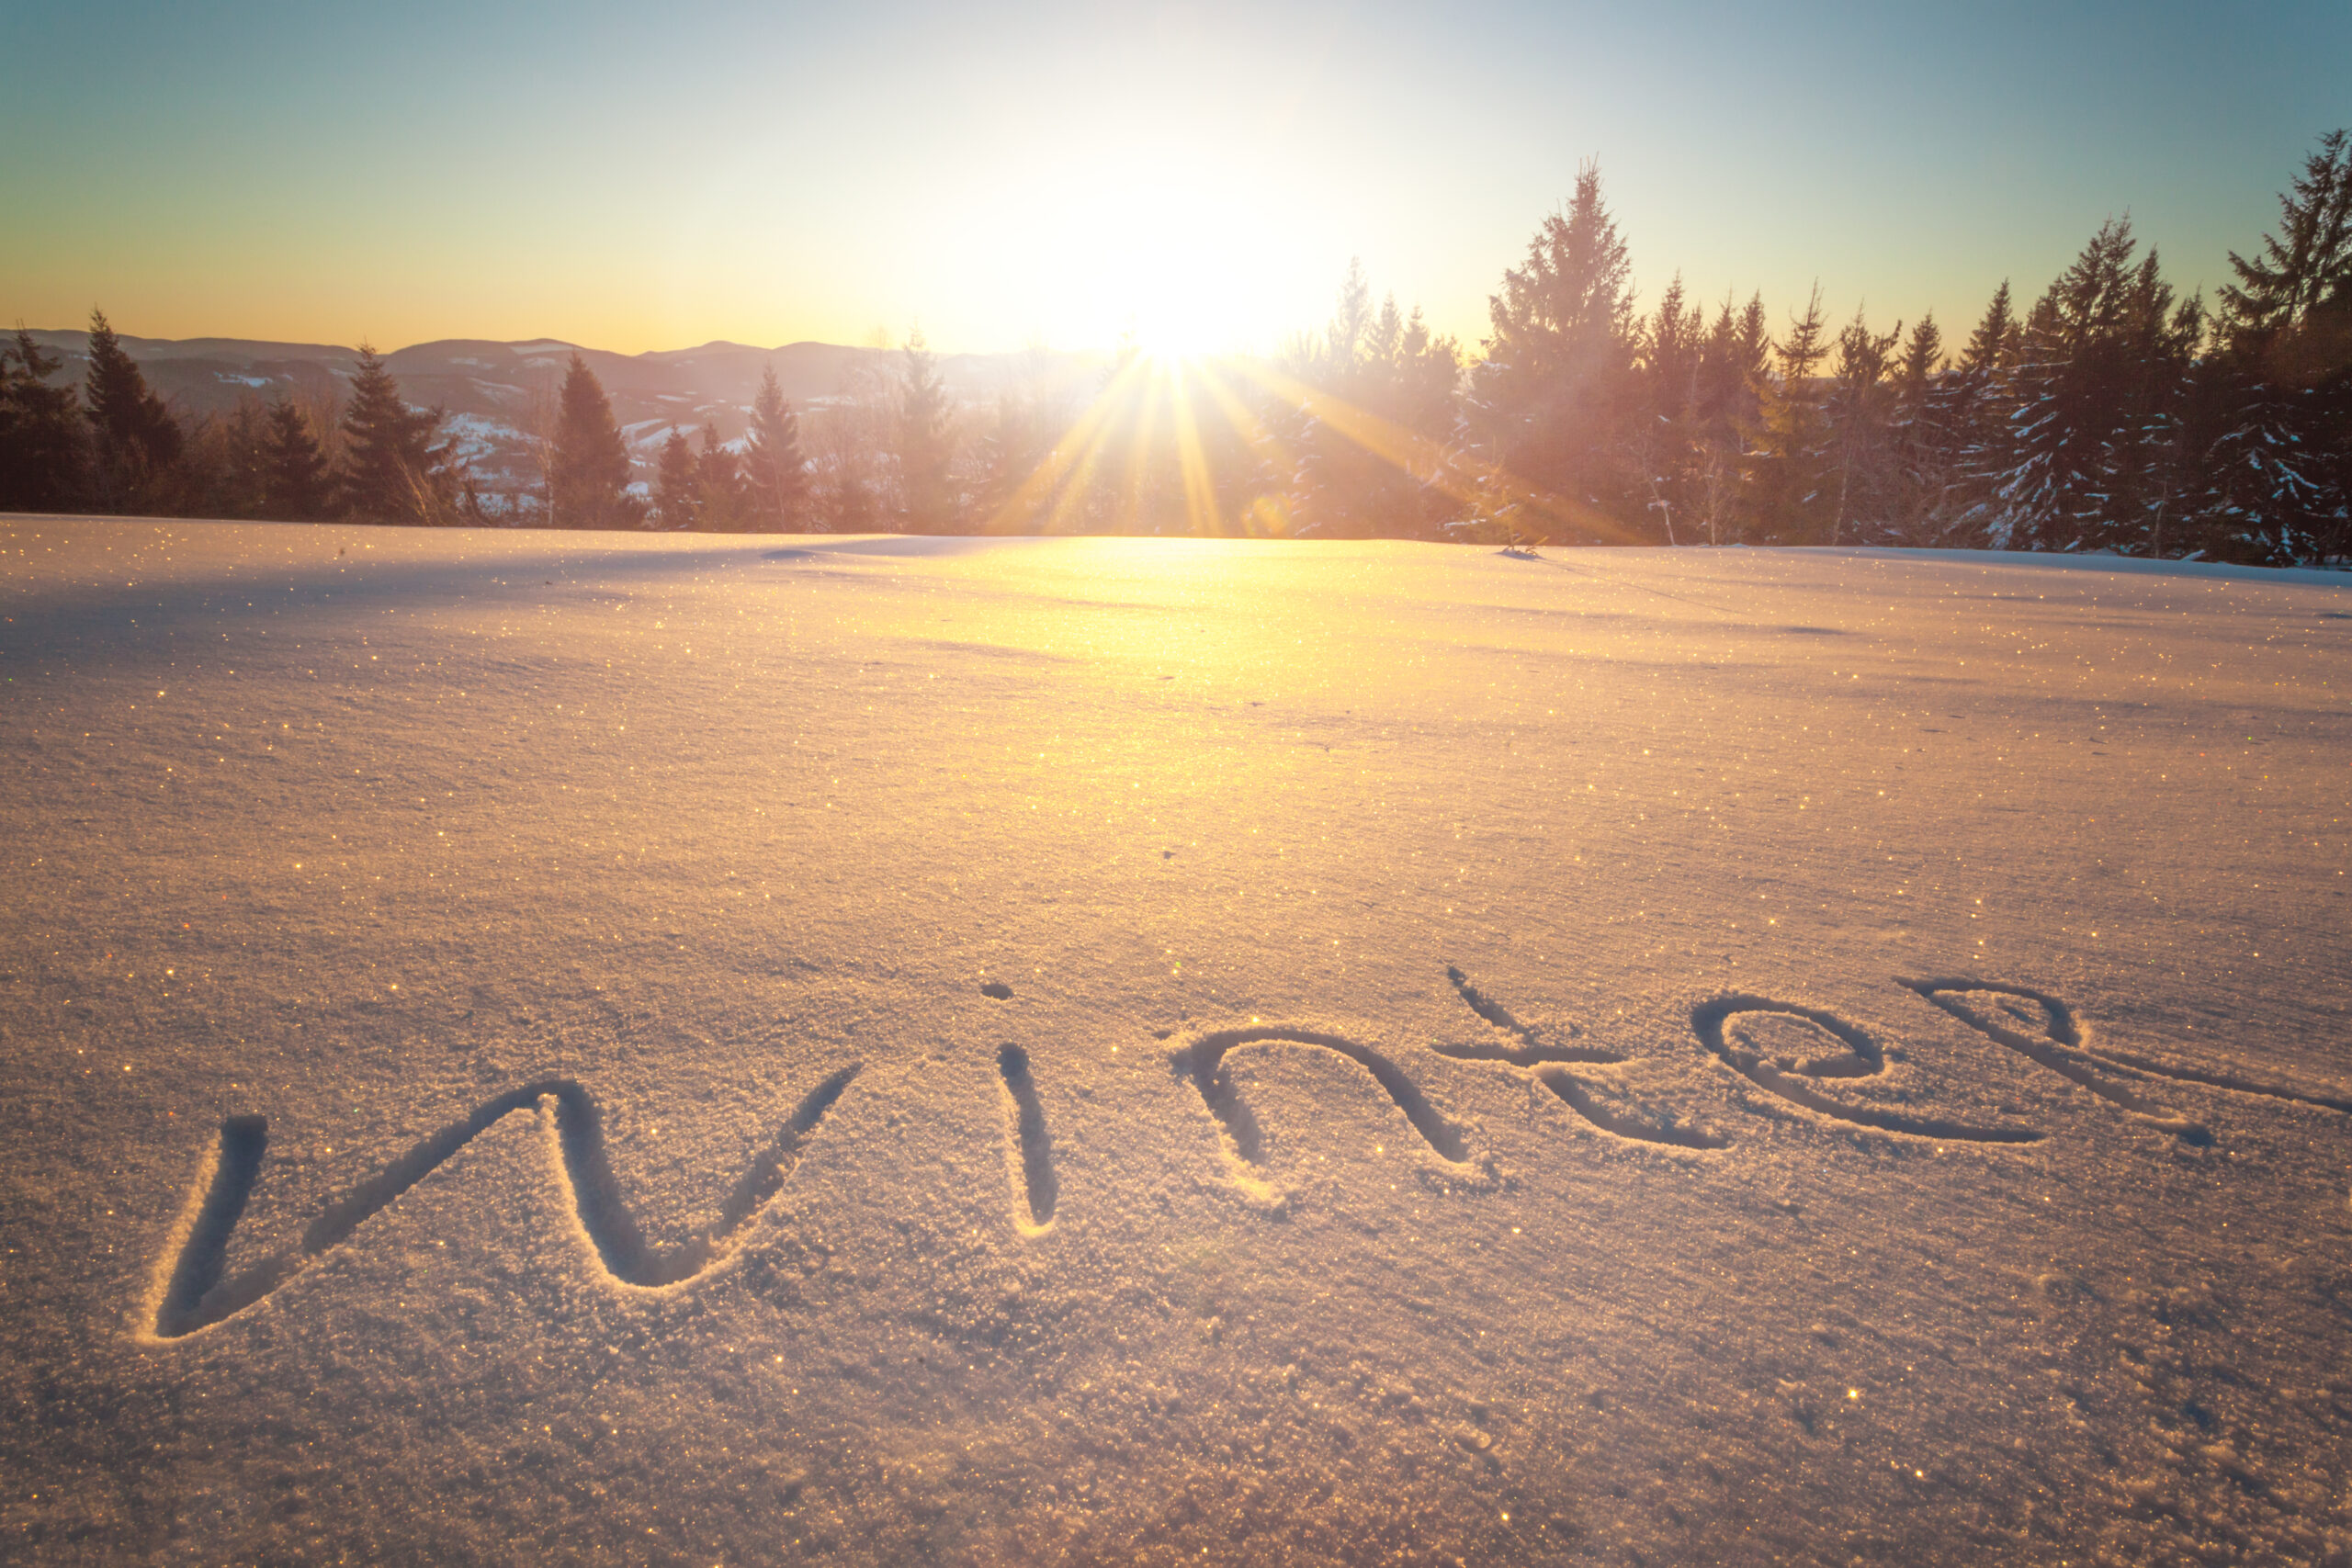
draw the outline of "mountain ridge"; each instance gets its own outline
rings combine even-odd
[[[520,340],[434,339],[385,352],[381,357],[411,404],[443,409],[460,454],[490,493],[519,495],[539,484],[535,430],[544,428],[571,355],[577,353],[603,383],[640,478],[648,478],[672,432],[713,433],[721,443],[739,440],[763,373],[773,367],[786,398],[810,412],[878,396],[886,388],[901,351],[803,340],[769,348],[722,340],[630,355],[540,336]],[[357,346],[216,337],[159,339],[123,334],[118,340],[160,395],[186,419],[226,414],[243,400],[290,398],[316,409],[341,396],[359,360]],[[1033,350],[1016,354],[936,355],[941,378],[956,397],[978,403],[1018,381],[1041,382],[1067,392],[1082,387],[1106,363],[1102,356]],[[34,342],[65,361],[60,378],[79,381],[87,367],[86,330],[28,329]]]

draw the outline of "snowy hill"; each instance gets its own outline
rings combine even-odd
[[[571,353],[580,353],[605,386],[635,457],[649,470],[672,429],[715,429],[723,442],[741,437],[745,414],[765,369],[774,367],[786,396],[806,409],[854,394],[861,380],[886,380],[899,361],[898,351],[805,342],[767,348],[717,340],[695,347],[628,355],[544,338],[514,342],[453,339],[415,344],[385,354],[385,362],[412,404],[447,409],[462,451],[493,492],[514,493],[537,484],[529,433],[549,406]],[[186,417],[225,412],[245,398],[317,400],[339,395],[357,363],[356,347],[220,338],[151,339],[124,334],[119,341],[155,388]],[[968,400],[982,400],[1031,359],[1025,355],[941,355],[938,367],[951,392]],[[79,380],[86,368],[86,332],[36,330],[33,339],[65,360],[60,379]],[[1056,355],[1046,358],[1056,374],[1082,377],[1095,362],[1083,355]]]

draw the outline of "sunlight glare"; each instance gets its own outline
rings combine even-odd
[[[1316,254],[1296,240],[1298,226],[1255,159],[1231,147],[1138,137],[1077,152],[1019,177],[1017,186],[957,213],[955,229],[971,239],[971,271],[992,290],[1019,328],[1055,344],[1094,346],[1125,343],[1160,359],[1270,349],[1291,323],[1322,306],[1330,276],[1345,261]]]

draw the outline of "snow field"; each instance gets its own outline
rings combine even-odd
[[[22,519],[6,522],[0,805],[16,868],[0,973],[6,1268],[0,1274],[0,1540],[23,1557],[916,1562],[2324,1561],[2352,1550],[2346,857],[2352,606],[2332,583],[1824,552],[1566,552],[1531,562],[1454,547],[1193,542],[616,538]]]

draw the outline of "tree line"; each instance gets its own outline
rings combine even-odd
[[[543,485],[530,497],[490,497],[457,454],[441,412],[412,408],[371,350],[338,401],[245,403],[228,415],[189,423],[164,404],[96,312],[83,387],[51,385],[59,364],[23,332],[0,351],[0,509],[746,532],[1022,529],[1699,544],[1889,545],[2082,550],[2277,563],[2352,561],[2352,136],[2324,136],[2280,197],[2280,219],[2211,301],[2179,294],[2124,219],[2102,224],[2069,266],[2028,305],[2003,283],[1957,342],[1930,315],[1882,329],[1861,313],[1833,322],[1817,291],[1776,328],[1759,295],[1703,306],[1676,279],[1645,309],[1634,292],[1629,254],[1589,165],[1490,299],[1488,334],[1476,355],[1373,292],[1351,265],[1330,322],[1265,360],[1140,376],[1132,347],[1089,389],[1056,384],[1035,361],[984,405],[952,398],[921,337],[803,416],[765,375],[739,443],[673,430],[648,482],[639,482],[601,384],[575,354],[537,442]]]
[[[226,416],[184,421],[152,389],[101,310],[92,312],[87,370],[82,388],[49,384],[62,363],[21,329],[0,350],[0,510],[300,520],[349,519],[449,525],[492,520],[479,484],[457,458],[440,412],[409,406],[379,355],[364,345],[346,398],[326,401],[245,400]]]
[[[1881,330],[1861,313],[1837,324],[1817,292],[1775,333],[1759,297],[1702,308],[1675,279],[1646,311],[1636,307],[1626,249],[1589,165],[1565,210],[1548,219],[1492,299],[1486,350],[1442,395],[1448,350],[1397,334],[1392,306],[1367,333],[1361,281],[1352,275],[1331,328],[1291,355],[1298,377],[1421,435],[1430,455],[1411,492],[1385,495],[1317,429],[1301,432],[1295,499],[1333,531],[1437,533],[1479,529],[1511,536],[1683,544],[1883,545],[2079,550],[2260,562],[2352,564],[2352,137],[2325,135],[2280,198],[2280,224],[2246,256],[2230,254],[2231,280],[2211,302],[2177,293],[2125,219],[2107,221],[2041,295],[2022,309],[2005,281],[1956,344],[1930,314]]]

